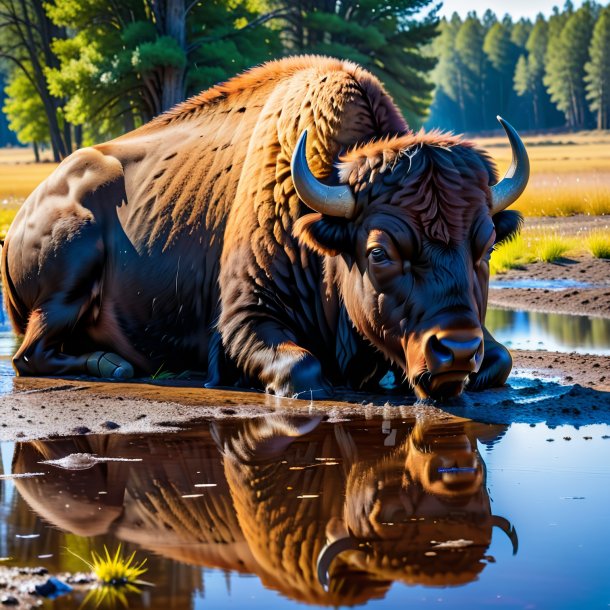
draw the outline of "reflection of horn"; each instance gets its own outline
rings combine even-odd
[[[513,551],[513,555],[516,555],[518,548],[518,538],[517,533],[514,527],[506,518],[494,515],[492,515],[492,525],[499,528],[507,535],[511,542]]]
[[[492,201],[492,205],[491,214],[494,215],[510,206],[521,195],[527,184],[529,177],[530,168],[528,156],[526,149],[516,130],[507,122],[499,116],[497,118],[504,129],[510,142],[512,153],[512,162],[503,179],[495,185],[491,187]]]
[[[298,196],[308,207],[324,215],[337,217],[350,218],[354,215],[355,207],[355,199],[347,185],[335,186],[328,186],[317,180],[308,166],[306,155],[307,129],[301,134],[294,151],[291,163],[291,175]]]
[[[329,577],[328,572],[331,564],[335,557],[341,553],[348,550],[354,550],[358,549],[358,544],[355,538],[349,535],[336,540],[324,546],[319,555],[317,561],[317,572],[318,580],[326,592],[328,590],[329,582]]]

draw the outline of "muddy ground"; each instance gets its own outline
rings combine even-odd
[[[597,316],[610,318],[610,260],[582,256],[562,259],[555,263],[532,263],[521,269],[513,269],[494,277],[492,286],[497,286],[524,281],[535,281],[563,280],[568,286],[571,281],[576,285],[570,288],[558,290],[548,288],[490,288],[488,302],[490,306],[504,307],[534,311],[553,312],[580,315]],[[589,286],[580,286],[580,284],[589,284]]]

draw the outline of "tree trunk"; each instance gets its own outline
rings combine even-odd
[[[38,163],[40,162],[40,157],[39,148],[37,142],[33,142],[33,150],[35,158],[35,162]]]
[[[180,67],[168,66],[163,69],[162,82],[162,97],[161,102],[162,110],[164,111],[183,101],[185,96],[184,87],[186,65]],[[186,21],[185,0],[166,0],[165,13],[164,33],[173,38],[186,55]]]

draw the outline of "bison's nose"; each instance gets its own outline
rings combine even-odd
[[[426,343],[425,350],[426,363],[430,373],[435,374],[451,371],[475,372],[479,370],[483,357],[483,345],[482,334],[480,330],[474,330],[470,332],[458,331],[442,331],[431,336]]]

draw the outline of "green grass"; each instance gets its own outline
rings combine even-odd
[[[610,232],[598,230],[590,233],[586,241],[588,250],[593,256],[597,258],[610,259]]]
[[[490,271],[491,275],[504,272],[510,269],[519,268],[536,261],[547,263],[553,263],[566,256],[581,256],[591,255],[597,258],[610,258],[610,228],[598,229],[587,232],[568,235],[537,229],[529,229],[525,228],[521,234],[499,245],[492,254],[490,262]]]
[[[512,269],[522,267],[534,260],[533,254],[529,251],[522,234],[515,236],[499,245],[492,254],[490,262],[490,273],[493,275]]]
[[[569,238],[564,237],[557,234],[544,234],[539,238],[535,248],[535,256],[536,260],[547,263],[555,262],[564,256],[571,248],[571,244]]]

